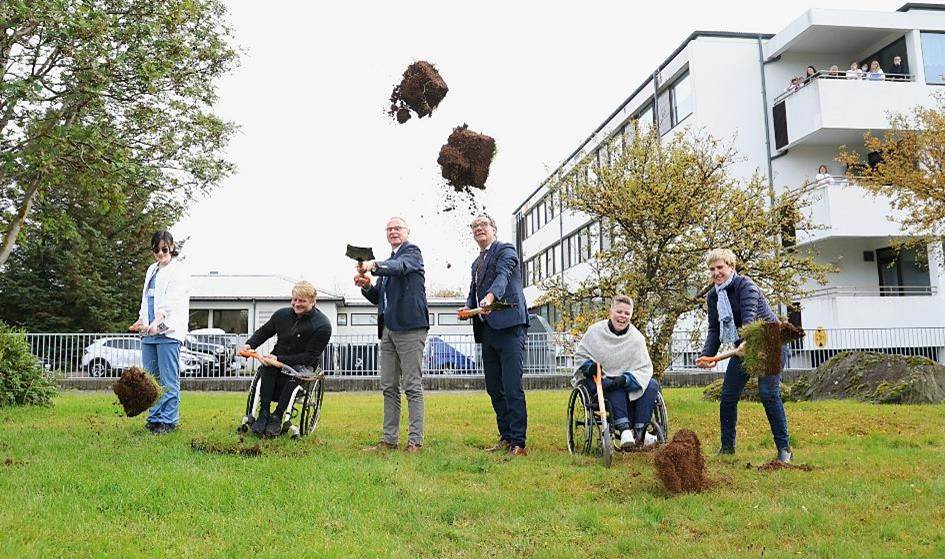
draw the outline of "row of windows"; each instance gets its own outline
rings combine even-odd
[[[352,326],[377,326],[377,313],[350,313],[350,322]],[[465,324],[459,320],[455,313],[437,313],[435,322],[442,326],[460,325]],[[338,313],[335,323],[339,326],[348,326],[348,313]],[[428,313],[428,325],[435,326],[434,313]]]
[[[591,259],[598,250],[608,250],[612,247],[613,235],[613,227],[604,227],[603,235],[598,222],[593,222],[564,238],[562,242],[556,243],[527,261],[526,260],[524,282],[526,286],[536,284],[574,266]]]
[[[596,168],[609,166],[617,154],[622,153],[633,132],[632,120],[637,120],[640,124],[640,132],[646,131],[656,122],[658,122],[660,134],[664,135],[694,112],[689,72],[685,72],[658,96],[659,120],[654,119],[653,102],[648,103],[634,115],[612,136],[600,144],[595,152],[588,157],[561,181],[564,190],[569,192],[575,183],[595,182],[597,178]],[[522,239],[528,238],[561,213],[560,200],[556,188],[551,190],[516,221]]]
[[[248,334],[249,318],[249,309],[191,309],[189,313],[188,329],[192,330],[206,328],[220,328],[229,334]]]

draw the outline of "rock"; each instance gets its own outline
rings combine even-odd
[[[872,352],[844,352],[835,356],[808,375],[798,380],[792,388],[792,396],[797,400],[854,399],[875,403],[912,404],[939,403],[945,401],[945,367],[924,357],[912,356],[889,355]]]

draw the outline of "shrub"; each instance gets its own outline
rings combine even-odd
[[[0,407],[26,405],[50,405],[57,391],[54,379],[47,374],[38,358],[32,354],[23,332],[11,328],[0,321]]]

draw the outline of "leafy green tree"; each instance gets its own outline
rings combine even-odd
[[[212,113],[218,79],[238,62],[225,9],[220,0],[4,0],[0,5],[0,209],[3,221],[0,267],[8,260],[34,205],[43,195],[73,189],[75,177],[83,177],[99,194],[91,200],[100,205],[133,187],[135,196],[147,202],[147,207],[161,207],[171,216],[178,216],[193,198],[214,188],[233,168],[221,155],[235,127]]]
[[[610,247],[595,254],[589,276],[581,282],[564,282],[557,275],[542,286],[547,290],[538,303],[552,302],[562,311],[564,329],[579,335],[593,322],[606,317],[606,304],[616,293],[628,294],[634,301],[633,323],[645,336],[656,371],[661,371],[668,365],[671,336],[681,316],[704,309],[704,296],[710,284],[704,257],[713,247],[731,248],[738,258],[738,272],[751,276],[776,304],[790,304],[810,278],[824,284],[829,267],[816,262],[811,252],[793,249],[795,231],[814,228],[802,211],[807,199],[805,188],[773,199],[767,184],[757,174],[747,181],[732,177],[730,168],[740,159],[733,148],[706,134],[690,132],[663,139],[655,128],[642,133],[634,123],[632,134],[609,147],[610,163],[600,166],[595,158],[588,158],[564,179],[560,194],[564,208],[582,212],[602,223]]]

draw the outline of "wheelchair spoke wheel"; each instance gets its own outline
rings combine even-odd
[[[320,415],[324,389],[324,379],[322,375],[318,375],[315,380],[311,381],[309,388],[305,395],[301,412],[300,425],[300,436],[305,436],[315,431]]]
[[[244,418],[244,422],[238,427],[238,432],[247,432],[251,422],[255,420],[256,409],[258,405],[258,392],[260,381],[260,373],[257,372],[251,382],[249,392],[247,396],[246,406]]]
[[[595,433],[595,422],[587,397],[586,391],[580,388],[575,388],[570,395],[567,416],[567,439],[568,449],[571,454],[578,454],[587,455],[591,454]]]
[[[649,430],[657,439],[658,443],[662,444],[668,441],[669,434],[669,422],[667,409],[661,393],[657,394],[657,400],[653,416],[650,423]]]

